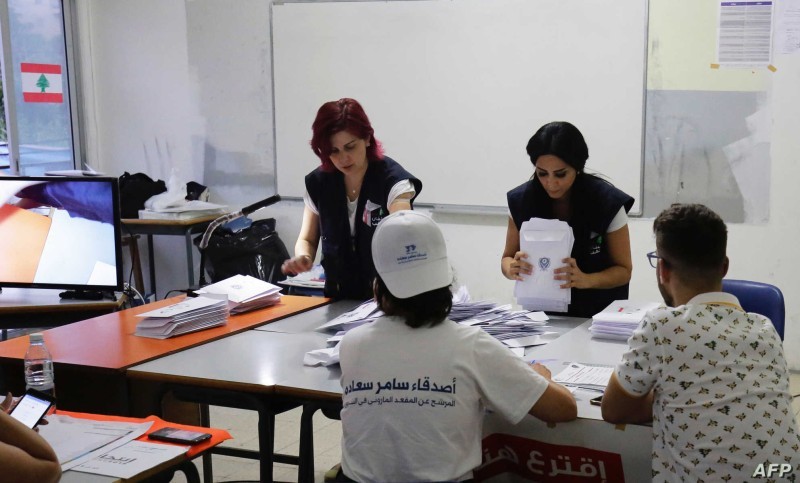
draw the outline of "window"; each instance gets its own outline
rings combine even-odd
[[[66,6],[59,0],[0,0],[0,31],[2,38],[3,107],[5,114],[2,129],[3,142],[7,142],[5,158],[0,146],[0,169],[10,164],[10,172],[22,175],[42,175],[45,171],[75,168],[75,147],[73,141],[73,124],[70,104],[71,100],[64,15]]]

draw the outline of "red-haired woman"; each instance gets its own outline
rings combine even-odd
[[[321,165],[305,177],[306,192],[304,196],[305,205],[302,226],[295,248],[295,256],[283,263],[282,273],[293,275],[311,269],[321,239],[322,243],[322,263],[326,274],[325,295],[336,298],[368,299],[372,297],[372,284],[375,274],[371,251],[371,240],[375,228],[382,218],[398,210],[411,209],[413,201],[422,189],[422,183],[391,158],[385,156],[367,116],[360,104],[354,99],[345,98],[322,104],[312,126],[313,136],[310,143],[313,151],[321,159]]]

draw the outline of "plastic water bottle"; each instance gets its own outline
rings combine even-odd
[[[26,385],[26,389],[35,389],[55,397],[54,374],[52,357],[44,342],[43,333],[34,333],[29,335],[30,341],[30,345],[26,352],[24,360],[24,368]]]

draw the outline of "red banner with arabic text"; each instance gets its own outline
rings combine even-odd
[[[514,474],[531,481],[542,482],[567,483],[579,482],[584,483],[625,482],[622,461],[620,454],[576,446],[551,444],[511,435],[497,433],[486,436],[483,440],[483,464],[474,471],[474,477],[478,482],[502,474]]]

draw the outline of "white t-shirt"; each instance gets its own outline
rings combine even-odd
[[[725,293],[707,293],[696,296],[682,307],[661,309],[650,312],[629,340],[630,348],[615,371],[622,387],[632,395],[642,395],[655,388],[653,415],[653,482],[699,481],[740,482],[754,480],[753,474],[759,464],[792,464],[795,473],[800,474],[800,442],[789,391],[789,379],[780,339],[770,321],[761,315],[743,312],[735,296]]]
[[[448,319],[434,327],[410,328],[398,317],[382,317],[375,322],[352,330],[345,335],[340,346],[340,362],[342,371],[343,405],[341,416],[343,429],[342,468],[347,476],[358,481],[450,481],[470,478],[472,470],[481,464],[481,443],[484,408],[488,407],[514,423],[519,422],[546,390],[548,382],[498,341],[478,328],[462,326]]]
[[[396,183],[390,190],[387,200],[386,208],[390,208],[399,196],[410,193],[412,199],[416,192],[413,183],[407,178]],[[348,212],[348,217],[351,235],[355,235],[355,218],[358,200],[351,201],[346,197]],[[307,208],[315,214],[319,215],[318,209],[306,189],[303,196],[304,203]]]

